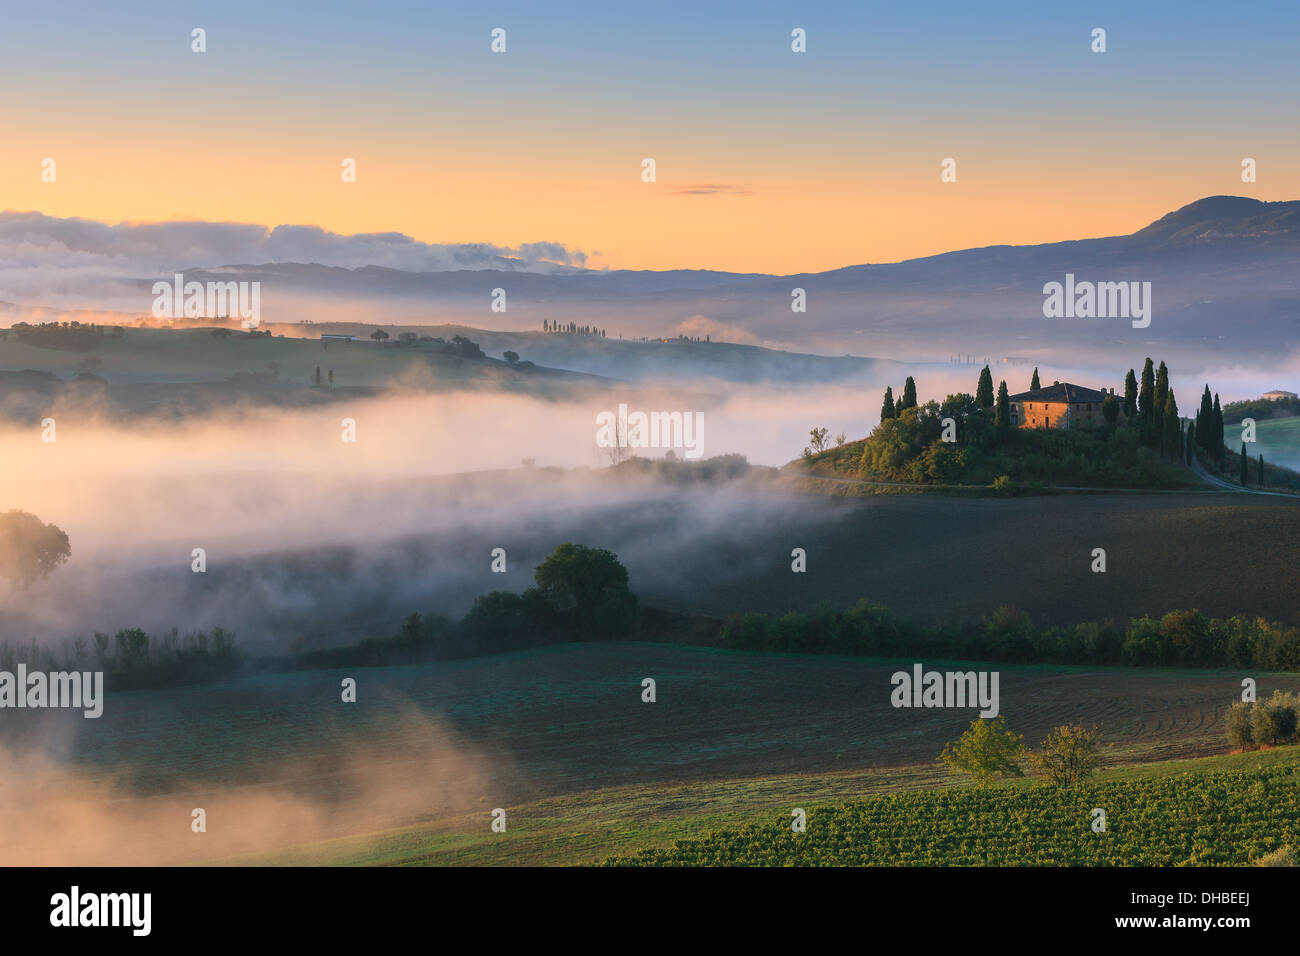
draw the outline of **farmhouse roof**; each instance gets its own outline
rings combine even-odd
[[[1009,401],[1033,401],[1073,403],[1098,403],[1104,401],[1107,393],[1099,390],[1073,384],[1059,382],[1048,386],[1009,396]]]

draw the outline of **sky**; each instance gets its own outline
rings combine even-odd
[[[1300,198],[1300,3],[1113,3],[656,3],[253,3],[11,4],[0,16],[0,207],[111,223],[192,220],[308,225],[343,234],[401,232],[425,243],[559,244],[590,267],[796,273],[910,258],[975,246],[1034,243],[1128,233],[1195,199],[1224,193],[1277,201]],[[1244,157],[1257,160],[1258,182],[1240,181]],[[491,53],[491,30],[506,30],[506,53]],[[206,30],[206,53],[191,52],[193,28]],[[806,30],[807,53],[790,50],[794,28]],[[939,178],[944,158],[956,160],[956,183]],[[1096,27],[1106,29],[1106,53],[1090,51]],[[656,182],[642,182],[642,159],[656,160]],[[341,163],[356,160],[356,183],[342,182]],[[56,180],[41,181],[46,158],[55,159]]]

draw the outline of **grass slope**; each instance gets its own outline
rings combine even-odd
[[[755,865],[774,866],[809,865],[900,866],[984,865],[1119,866],[1247,865],[1283,846],[1300,846],[1300,760],[1293,749],[1273,759],[1235,760],[1241,767],[1204,765],[1191,772],[1090,782],[1074,787],[988,787],[887,795],[836,807],[808,809],[805,833],[793,833],[788,812],[775,821],[724,830],[698,840],[679,841],[670,849],[650,849],[608,862],[625,865]],[[1105,811],[1105,832],[1094,832],[1092,825],[1097,808]]]

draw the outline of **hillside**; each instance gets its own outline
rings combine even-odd
[[[464,389],[504,390],[546,397],[573,396],[611,382],[607,379],[569,370],[509,363],[497,357],[464,358],[433,343],[379,345],[367,340],[350,343],[270,336],[249,336],[238,331],[217,338],[211,329],[126,328],[120,337],[97,338],[92,344],[57,347],[29,344],[12,332],[0,342],[0,415],[18,421],[38,420],[57,401],[82,406],[93,412],[187,417],[242,404],[288,408],[308,408],[376,394],[393,387],[425,392]]]
[[[670,334],[697,317],[761,340],[823,354],[865,353],[909,360],[941,360],[954,352],[1048,356],[1064,348],[1098,361],[1113,362],[1158,338],[1165,353],[1186,367],[1206,361],[1206,350],[1265,363],[1300,342],[1300,201],[1268,203],[1244,197],[1206,197],[1173,211],[1132,234],[1021,246],[988,246],[892,263],[853,265],[820,273],[783,276],[686,270],[656,272],[571,270],[547,274],[487,269],[416,273],[371,266],[349,269],[306,263],[233,265],[206,273],[218,263],[191,263],[192,277],[262,281],[266,321],[333,320],[363,313],[401,324],[444,322],[468,326],[484,325],[493,288],[509,292],[509,326],[540,329],[544,319],[595,325],[630,338]],[[1042,285],[1069,274],[1090,280],[1151,282],[1155,304],[1151,329],[1135,331],[1126,320],[1044,321]],[[135,278],[137,309],[146,312],[151,278]],[[806,290],[808,312],[791,313],[791,293],[796,287]]]
[[[1286,760],[1250,770],[1224,770],[1070,787],[999,787],[898,794],[807,812],[807,831],[793,834],[788,819],[721,831],[699,840],[678,841],[671,849],[651,850],[609,861],[616,865],[739,866],[1244,866],[1285,847],[1300,847],[1300,767],[1293,753]],[[1105,832],[1092,831],[1094,807],[1106,810]]]

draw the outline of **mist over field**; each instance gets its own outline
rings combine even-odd
[[[72,559],[46,580],[1,597],[0,639],[71,638],[135,625],[154,630],[222,627],[235,630],[242,644],[268,651],[346,643],[383,632],[412,611],[462,615],[476,594],[528,587],[532,568],[564,540],[613,549],[632,572],[634,589],[668,606],[712,607],[724,614],[746,609],[743,581],[839,519],[835,505],[770,491],[754,480],[722,480],[688,486],[611,475],[609,450],[596,447],[596,414],[618,410],[703,412],[701,456],[743,455],[754,465],[778,467],[798,457],[814,424],[859,439],[876,425],[885,384],[901,394],[902,370],[891,379],[852,385],[740,385],[710,381],[689,387],[591,388],[563,400],[489,391],[378,393],[305,410],[237,405],[174,421],[106,416],[74,404],[52,407],[58,441],[43,444],[38,425],[0,427],[0,502],[58,525],[71,537]],[[974,389],[977,367],[912,367],[921,401]],[[726,554],[714,583],[735,582],[735,591],[703,593],[682,555]],[[1215,389],[1265,387],[1272,375],[1238,367],[1213,373]],[[1042,367],[1040,378],[1107,384],[1096,369]],[[1181,407],[1190,412],[1202,385],[1173,370]],[[1013,393],[1027,387],[1031,367],[997,368]],[[791,540],[760,550],[756,538],[773,527],[790,529]],[[488,573],[494,547],[507,549],[509,573]],[[206,549],[207,573],[190,571],[194,548]],[[848,601],[881,593],[869,577]],[[345,417],[356,422],[356,443],[341,441]],[[658,459],[666,450],[649,448],[637,454]],[[1122,392],[1122,371],[1109,380]]]

